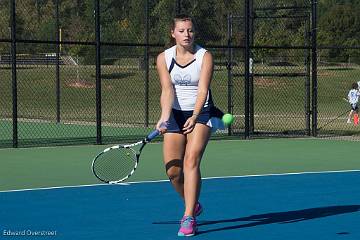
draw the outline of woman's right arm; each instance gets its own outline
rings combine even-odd
[[[169,72],[168,71],[165,60],[165,56],[164,52],[158,55],[156,64],[159,77],[161,85],[161,95],[160,99],[161,109],[161,115],[160,119],[157,124],[156,128],[160,130],[160,124],[169,120],[172,109],[172,106],[174,98],[174,91]]]

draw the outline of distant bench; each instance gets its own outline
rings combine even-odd
[[[19,65],[56,65],[57,63],[57,58],[55,53],[46,53],[44,54],[18,54],[16,57],[16,63]],[[59,59],[59,64],[62,65],[77,65],[75,61],[73,60],[71,56],[61,56]],[[9,65],[13,62],[11,60],[11,55],[0,55],[0,65]]]

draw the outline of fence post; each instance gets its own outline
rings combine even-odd
[[[249,6],[248,15],[249,21],[248,19],[249,29],[249,134],[253,135],[254,133],[254,79],[253,70],[254,62],[252,48],[254,44],[254,0],[249,0]]]
[[[56,42],[57,40],[56,49],[56,119],[57,123],[60,123],[61,118],[60,115],[61,114],[60,109],[61,105],[60,104],[60,40],[59,13],[59,0],[56,0],[55,12],[56,24],[55,30],[56,32]]]
[[[181,0],[176,0],[176,1],[175,5],[176,4],[175,8],[177,8],[175,10],[177,15],[178,14],[181,12]]]
[[[316,137],[318,132],[317,129],[317,100],[318,102],[317,95],[317,89],[318,85],[317,80],[317,4],[316,0],[311,0],[312,17],[311,20],[311,41],[312,47],[311,45],[312,51],[312,134],[315,138]]]
[[[145,2],[146,6],[145,7],[145,41],[146,43],[144,57],[145,77],[145,94],[144,98],[145,102],[145,127],[148,127],[149,123],[149,1],[147,0]]]
[[[102,135],[101,131],[102,127],[101,106],[101,54],[100,49],[101,51],[100,26],[100,5],[99,0],[94,0],[95,2],[94,8],[95,16],[95,41],[96,57],[95,61],[96,69],[96,125],[97,129],[96,138],[96,143],[101,145],[102,141]]]
[[[311,21],[310,13],[308,15],[305,22],[305,33],[304,40],[305,48],[304,52],[305,56],[305,69],[306,73],[305,86],[305,111],[306,131],[306,135],[311,136],[311,86],[310,88],[311,82],[311,78],[310,80],[311,72],[311,65],[310,67],[311,61],[310,57],[311,55],[311,48],[310,50],[311,42],[311,35],[310,31],[311,27],[310,25]]]
[[[244,91],[245,97],[245,137],[247,140],[250,136],[250,107],[249,109],[250,101],[249,103],[250,97],[249,98],[250,90],[250,20],[249,22],[250,14],[249,12],[250,8],[250,0],[245,0],[245,54],[244,52],[245,82]]]
[[[12,75],[12,100],[13,106],[12,110],[13,110],[12,114],[13,132],[13,147],[18,147],[18,121],[17,96],[17,77],[16,72],[17,74],[16,59],[16,0],[12,0],[11,3],[11,53]]]
[[[232,91],[233,87],[232,74],[233,52],[232,45],[232,20],[233,16],[230,14],[228,14],[227,19],[227,26],[228,24],[227,31],[227,39],[228,37],[227,44],[227,66],[226,64],[227,69],[228,89],[228,93],[227,112],[229,113],[233,113],[233,102],[232,98],[233,94]],[[232,130],[231,126],[228,126],[228,135],[232,135]]]

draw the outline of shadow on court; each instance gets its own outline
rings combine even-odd
[[[346,214],[360,211],[360,205],[345,205],[341,206],[333,206],[313,208],[293,211],[269,213],[237,218],[226,219],[206,221],[199,221],[198,226],[212,225],[228,223],[231,224],[242,222],[251,222],[241,224],[228,226],[209,229],[208,230],[198,231],[198,235],[213,232],[223,231],[244,228],[252,227],[260,225],[272,224],[276,223],[281,224],[285,224],[298,222],[321,218],[343,214]],[[179,221],[165,221],[163,222],[153,222],[153,224],[179,224]],[[349,233],[342,232],[341,234],[347,234]]]

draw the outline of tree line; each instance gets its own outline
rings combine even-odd
[[[169,24],[179,6],[175,0],[100,0],[101,40],[105,42],[144,44],[147,37],[146,32],[146,25],[149,25],[148,38],[150,44],[166,44],[169,40]],[[92,42],[95,38],[94,0],[16,0],[16,34],[18,39],[47,40],[56,40],[56,4],[59,4],[59,22],[61,41],[71,41]],[[253,20],[253,45],[280,46],[302,46],[307,45],[310,20],[310,8],[302,8],[303,6],[310,7],[310,1],[300,0],[287,1],[283,0],[274,1],[268,0],[254,1],[252,14]],[[188,13],[195,17],[196,23],[197,40],[204,45],[227,45],[229,40],[229,28],[228,21],[230,15],[232,32],[231,37],[231,44],[238,46],[244,45],[244,1],[236,0],[227,0],[223,1],[213,0],[182,0],[179,11]],[[318,45],[325,46],[360,46],[360,0],[318,0]],[[350,60],[360,62],[359,49],[339,49],[333,48],[319,50],[321,56],[336,61],[343,61]],[[0,39],[10,39],[10,4],[12,0],[0,0]],[[85,56],[89,59],[93,58],[93,48],[85,45],[62,45],[62,52],[70,55]],[[54,52],[54,45],[48,44],[18,44],[18,53],[33,53]],[[141,54],[144,50],[131,48],[127,50],[105,47],[103,51],[105,55],[114,56],[136,54]],[[9,52],[9,44],[0,44],[0,54]],[[280,6],[293,6],[293,9],[276,8]],[[261,54],[275,54],[266,50]]]

